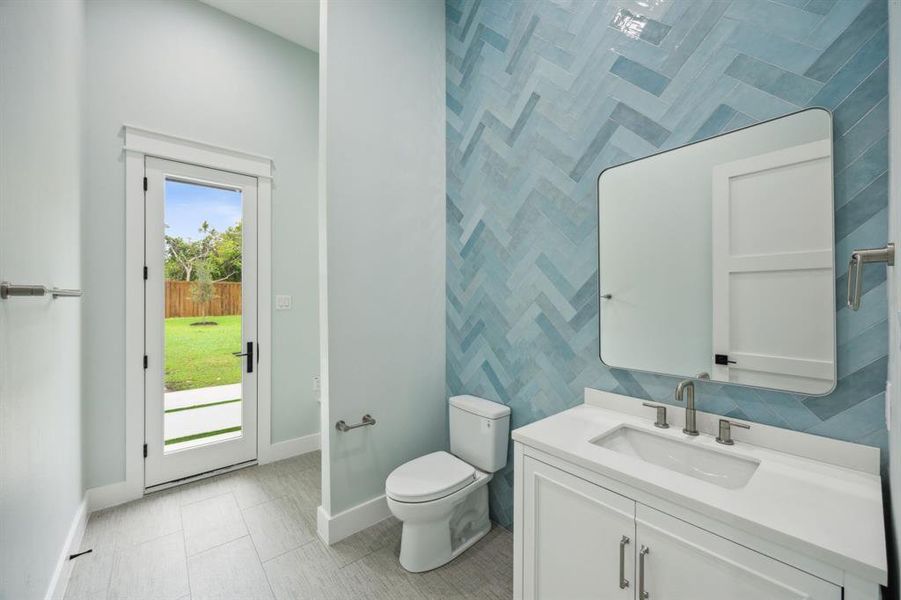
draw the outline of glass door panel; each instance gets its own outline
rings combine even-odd
[[[256,458],[256,381],[255,377],[256,277],[256,179],[183,163],[148,158],[145,167],[147,182],[145,224],[147,274],[145,289],[145,337],[147,354],[145,384],[145,439],[147,446],[144,484],[152,486],[229,466]]]

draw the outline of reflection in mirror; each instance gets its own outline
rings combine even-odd
[[[708,372],[712,380],[812,394],[826,394],[834,388],[836,376],[832,150],[831,114],[822,109],[810,109],[607,169],[598,179],[599,212],[600,358],[607,366],[688,377]]]

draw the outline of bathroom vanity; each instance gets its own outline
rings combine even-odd
[[[715,442],[720,416],[697,412],[698,437],[682,433],[684,410],[672,409],[668,428],[655,427],[655,413],[638,399],[587,389],[584,404],[515,430],[515,598],[576,600],[584,598],[654,600],[877,600],[888,578],[878,449],[757,424],[749,430],[734,431],[734,446]]]

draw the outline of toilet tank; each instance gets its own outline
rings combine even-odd
[[[449,421],[451,453],[475,467],[489,473],[497,472],[506,465],[509,434],[510,408],[504,405],[470,395],[450,397],[449,402]]]

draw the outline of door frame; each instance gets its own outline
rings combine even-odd
[[[148,185],[145,194],[145,274],[145,344],[146,368],[144,372],[145,440],[146,454],[144,464],[145,490],[154,490],[205,474],[257,462],[257,387],[259,371],[256,367],[259,353],[244,348],[257,346],[257,331],[259,293],[257,283],[258,226],[257,178],[149,156],[145,161],[145,175]],[[241,279],[241,312],[240,337],[228,353],[242,354],[237,360],[240,374],[240,434],[227,440],[223,439],[169,452],[166,443],[166,376],[165,371],[167,340],[165,317],[168,295],[165,272],[167,257],[162,249],[166,235],[167,196],[166,187],[169,181],[178,181],[238,192],[242,227],[241,247],[243,268]]]
[[[257,199],[258,205],[257,344],[259,359],[257,363],[257,463],[269,462],[271,455],[271,304],[272,300],[271,223],[272,159],[132,126],[124,125],[125,189],[126,216],[125,229],[125,264],[126,268],[125,303],[125,480],[120,501],[140,498],[144,493],[144,459],[143,452],[145,427],[143,358],[145,345],[144,317],[145,303],[143,270],[144,266],[145,226],[144,191],[145,157],[160,158],[254,177],[258,179]]]

